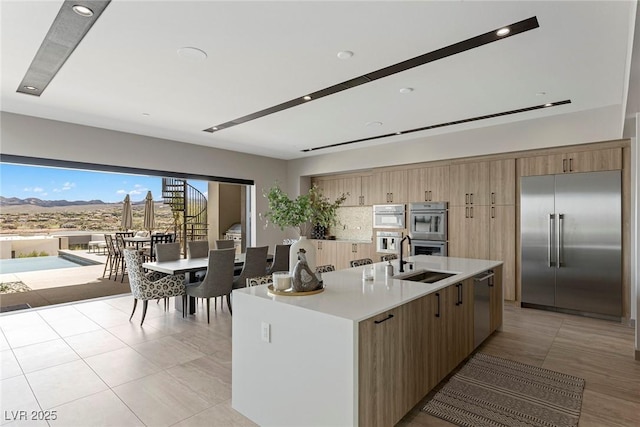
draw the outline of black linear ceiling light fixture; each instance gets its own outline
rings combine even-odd
[[[93,25],[108,5],[111,0],[98,0],[72,1],[66,0],[63,4],[58,13],[19,86],[17,92],[31,95],[40,96]]]
[[[320,90],[315,92],[304,95],[277,105],[203,130],[212,133],[287,109],[330,95],[395,74],[472,49],[540,27],[536,16],[529,18],[447,46],[366,74]]]

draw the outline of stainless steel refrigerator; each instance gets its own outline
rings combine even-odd
[[[621,171],[596,172],[526,177],[521,178],[521,260],[522,306],[557,309],[584,314],[594,314],[612,318],[620,318],[622,314],[621,219]]]

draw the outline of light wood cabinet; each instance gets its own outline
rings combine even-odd
[[[403,383],[410,375],[404,369],[402,348],[404,343],[408,342],[403,335],[401,308],[400,307],[359,322],[358,359],[359,371],[359,403],[358,407],[359,425],[364,426],[391,426],[396,424],[405,414],[406,399],[404,393],[405,388]]]
[[[495,206],[454,206],[449,209],[449,256],[466,258],[500,260],[504,262],[503,268],[504,286],[504,298],[511,301],[516,299],[516,243],[515,205],[497,205]]]
[[[428,167],[408,170],[408,191],[407,200],[410,204],[412,202],[433,201],[449,201],[449,184],[450,166],[440,166],[438,167]]]
[[[450,205],[454,206],[477,205],[485,205],[489,203],[489,162],[479,162],[475,163],[467,163],[450,165]]]
[[[622,169],[622,148],[618,147],[608,149],[581,151],[554,154],[530,157],[526,157],[518,159],[519,165],[520,176],[545,175],[568,173],[589,172],[597,171],[616,170]]]
[[[372,244],[368,243],[335,242],[337,243],[336,260],[336,268],[341,269],[350,268],[350,261],[365,258],[371,258],[371,252]]]
[[[445,302],[446,307],[444,311],[445,321],[445,334],[447,345],[446,359],[444,364],[446,373],[450,372],[465,358],[470,354],[473,349],[474,341],[474,317],[473,306],[474,302],[473,279],[468,279],[455,285],[450,286],[443,291],[446,293]]]
[[[398,170],[396,171],[376,171],[372,176],[372,184],[370,194],[372,204],[399,203],[405,203],[407,200],[407,170]]]
[[[489,205],[514,205],[516,197],[516,189],[515,182],[516,180],[515,159],[504,159],[489,162]]]
[[[366,175],[364,176],[354,176],[339,178],[313,178],[311,182],[316,185],[321,189],[324,196],[332,202],[338,198],[345,194],[346,199],[342,206],[361,206],[370,205],[369,194],[370,176]]]
[[[490,209],[489,219],[490,227],[488,236],[489,240],[489,255],[488,259],[495,260],[501,260],[504,262],[502,270],[501,287],[504,279],[504,299],[511,300],[516,300],[516,221],[515,206],[511,205],[509,206],[491,206]]]
[[[316,258],[315,256],[317,266],[326,265],[330,264],[336,266],[337,254],[337,242],[330,240],[314,240],[316,247]]]

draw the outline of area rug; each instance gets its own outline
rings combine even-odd
[[[535,426],[554,427],[577,426],[579,420],[585,381],[580,378],[525,364],[481,353],[477,353],[436,393],[423,409],[427,413],[461,426],[478,427],[489,426],[493,427],[502,426]]]

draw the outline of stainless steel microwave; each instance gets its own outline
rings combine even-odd
[[[404,229],[406,224],[405,221],[405,204],[395,204],[393,205],[373,205],[373,228],[387,228]]]

